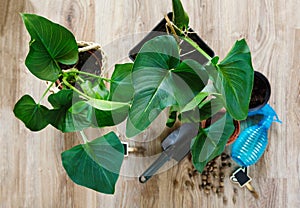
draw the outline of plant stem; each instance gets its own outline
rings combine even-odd
[[[77,70],[73,70],[75,71],[71,71],[69,72],[74,72],[80,74],[86,75],[91,77],[98,78],[98,79],[101,78],[100,76],[86,72],[81,71]]]
[[[203,49],[199,47],[197,43],[194,42],[191,38],[187,37],[182,37],[183,39],[184,40],[190,44],[191,45],[206,58],[210,61],[212,60],[212,56],[211,58]]]
[[[90,99],[92,98],[90,97],[77,89],[73,86],[66,80],[67,78],[68,77],[63,77],[63,79],[62,80],[65,85],[74,91],[81,95],[85,98],[89,100]]]
[[[88,143],[89,141],[83,131],[80,131],[80,133],[84,142],[84,144]]]
[[[82,71],[80,71],[76,69],[72,69],[70,70],[65,70],[64,73],[76,73],[80,74],[85,75],[99,79],[101,79],[108,82],[112,82],[114,81],[108,78],[101,77],[97,75],[90,73]]]
[[[187,36],[180,36],[180,37],[191,45],[199,52],[204,56],[210,61],[212,60],[212,56],[211,58],[204,50],[199,47],[197,43],[195,43],[192,39]],[[168,17],[169,16],[165,15],[165,18],[167,22],[167,24],[171,30],[171,31],[178,43],[180,42],[180,40],[176,32],[172,23]]]
[[[171,30],[171,31],[175,38],[178,43],[180,42],[180,40],[171,22],[168,16],[166,14],[164,17],[166,20],[167,24]]]
[[[79,76],[78,75],[78,79],[82,82],[84,82],[84,79]]]
[[[52,82],[47,88],[44,92],[38,103],[38,106],[42,100],[48,92],[55,82]]]

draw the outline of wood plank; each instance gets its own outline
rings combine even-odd
[[[14,104],[23,94],[28,93],[38,99],[45,89],[45,84],[31,75],[24,65],[30,39],[19,16],[19,12],[31,12],[39,14],[58,22],[71,30],[79,40],[94,41],[102,45],[108,56],[107,69],[110,74],[115,63],[128,62],[128,51],[171,10],[171,1],[147,0],[133,0],[117,1],[101,0],[59,1],[17,0],[13,1],[3,0],[0,5],[0,93],[0,146],[0,208],[17,207],[220,207],[224,207],[224,199],[214,194],[207,196],[199,187],[201,180],[200,174],[193,177],[189,177],[189,171],[193,169],[190,160],[186,158],[177,165],[167,168],[144,184],[139,183],[137,177],[154,159],[161,150],[159,143],[162,137],[156,140],[162,130],[163,118],[150,131],[130,142],[133,145],[140,145],[146,148],[145,153],[125,159],[115,193],[111,196],[98,193],[75,184],[68,178],[61,164],[60,152],[80,143],[80,136],[76,134],[62,134],[50,126],[38,133],[29,132],[20,121],[15,118],[12,112]],[[214,50],[222,59],[236,40],[245,37],[251,49],[254,68],[267,76],[272,86],[272,95],[269,103],[274,107],[283,123],[273,125],[269,132],[269,146],[261,160],[249,169],[249,174],[254,179],[252,183],[261,197],[256,201],[248,190],[239,188],[230,182],[228,176],[237,166],[233,163],[232,168],[226,172],[225,187],[226,207],[300,207],[299,195],[300,191],[300,116],[299,112],[300,102],[300,79],[299,75],[300,27],[299,1],[295,0],[280,1],[276,0],[251,1],[213,0],[181,0],[190,15],[191,26]],[[95,130],[86,131],[90,138],[98,137],[111,129]],[[120,126],[118,130],[122,140],[126,140]],[[233,192],[234,188],[238,189],[237,195]]]

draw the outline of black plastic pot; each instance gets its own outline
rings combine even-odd
[[[63,70],[69,69],[75,67],[79,70],[97,75],[99,75],[101,74],[101,70],[103,66],[103,58],[102,51],[99,49],[97,48],[93,49],[94,48],[81,52],[79,52],[79,56],[78,61],[76,64],[70,65],[66,65],[58,63]],[[83,46],[79,45],[78,48],[83,48],[88,46],[89,45]]]
[[[252,112],[257,110],[263,107],[269,100],[271,93],[271,88],[270,84],[268,80],[264,75],[257,71],[255,71],[254,74],[254,82],[252,91],[251,98],[249,105],[249,112]]]
[[[145,42],[146,42],[158,36],[167,34],[166,27],[166,20],[162,19],[147,36],[145,36],[143,40],[138,43],[135,47],[131,49],[129,53],[129,57],[134,61],[136,57],[137,54]],[[181,60],[188,59],[192,59],[197,61],[201,64],[205,64],[209,61],[199,52],[192,46],[188,43],[184,41],[183,41],[181,45]],[[207,53],[210,57],[214,57],[214,51],[194,32],[192,28],[190,28],[189,31],[188,37],[198,44],[199,47]],[[173,15],[171,11],[168,15],[169,19],[173,19],[172,18]]]
[[[72,68],[75,67],[80,71],[86,72],[100,76],[104,62],[103,52],[101,48],[98,44],[94,43],[90,43],[81,41],[77,43],[79,49],[87,49],[79,52],[78,62],[76,64],[68,65],[63,64],[59,63],[60,68],[64,70],[67,70]],[[56,81],[56,86],[59,86],[59,90],[63,88],[61,84],[62,80],[62,77]],[[76,82],[75,78],[74,80],[68,80],[71,85],[75,86]],[[84,78],[89,79],[88,75]],[[92,81],[91,78],[90,81]]]

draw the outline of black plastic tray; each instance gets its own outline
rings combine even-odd
[[[135,46],[130,50],[129,54],[129,58],[134,61],[137,55],[144,43],[155,37],[162,35],[166,35],[166,20],[162,19],[154,28],[151,32],[147,35]],[[204,64],[208,62],[207,58],[203,56],[200,52],[196,51],[190,44],[184,41],[181,45],[181,60],[188,59],[193,59],[197,61],[201,64]],[[188,31],[193,32],[188,34],[188,38],[189,36],[193,41],[197,43],[199,47],[207,53],[210,57],[214,57],[214,51],[194,32],[192,28],[191,27]],[[170,18],[171,20],[173,15],[171,11],[168,15],[169,19]]]

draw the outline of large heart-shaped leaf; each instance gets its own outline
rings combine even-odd
[[[179,58],[179,50],[176,40],[171,36],[159,36],[147,42],[144,45],[137,56],[132,71],[132,80],[134,88],[134,96],[132,105],[129,114],[129,118],[127,121],[126,136],[131,137],[136,135],[148,127],[151,123],[159,114],[164,109],[169,106],[175,105],[184,106],[194,97],[195,93],[201,91],[208,77],[200,64],[191,60],[184,60],[181,64]],[[203,74],[203,81],[201,77]]]
[[[227,141],[234,131],[234,127],[233,120],[227,113],[222,118],[217,121],[207,128],[205,129],[200,129],[198,134],[196,138],[194,138],[191,144],[192,161],[195,168],[200,172],[202,172],[207,163],[223,152],[225,148]]]
[[[216,83],[216,88],[222,93],[225,98],[226,102],[226,108],[228,112],[234,119],[238,120],[242,120],[246,119],[248,112],[249,104],[253,85],[254,73],[251,60],[251,56],[249,48],[245,40],[241,39],[243,40],[237,41],[229,53],[224,60],[217,64],[217,68],[219,72],[219,76],[222,84],[218,86]],[[222,86],[222,88],[219,87]]]
[[[49,95],[48,100],[53,107],[56,108],[66,107],[68,108],[72,105],[73,95],[74,95],[73,90],[67,89],[63,89],[54,94]]]
[[[185,11],[180,0],[172,0],[173,12],[173,19],[174,23],[178,28],[183,29],[188,29],[189,22],[189,18],[187,13]]]
[[[57,93],[50,95],[48,98],[48,100],[54,108],[49,111],[46,118],[51,125],[63,132],[72,132],[81,130],[90,126],[93,114],[92,106],[86,104],[79,109],[77,107],[76,112],[73,113],[70,109],[73,103],[75,104],[79,102],[78,99],[78,95],[74,94],[72,90],[62,90]]]
[[[117,180],[119,176],[120,169],[123,161],[124,155],[124,150],[122,144],[113,131],[103,136],[85,144],[78,145],[66,151],[61,154],[62,158],[63,167],[64,167],[68,175],[74,182],[78,184],[97,191],[108,194],[113,194],[115,190],[115,185]]]
[[[30,72],[39,78],[44,80],[55,81],[58,77],[61,72],[58,62],[64,64],[70,65],[76,63],[78,59],[78,49],[76,41],[74,35],[68,30],[60,25],[52,22],[43,17],[33,14],[22,14],[22,18],[27,29],[31,37],[30,46],[30,50],[27,56],[25,63]]]
[[[74,125],[72,125],[72,122],[67,122],[66,117],[67,119],[67,113],[72,104],[73,95],[73,91],[71,90],[62,90],[57,93],[53,94],[48,97],[48,100],[54,108],[49,111],[47,119],[50,124],[63,132],[71,132],[75,131]]]
[[[33,98],[29,95],[24,95],[16,104],[13,111],[16,117],[20,119],[24,123],[26,127],[32,131],[38,131],[44,128],[49,124],[46,119],[45,119],[47,115],[49,110],[44,106],[39,104],[36,104]]]
[[[130,137],[134,136],[147,128],[150,124],[159,114],[166,107],[176,104],[176,99],[174,93],[174,84],[172,72],[179,64],[179,53],[176,41],[172,36],[159,36],[145,43],[136,58],[132,71],[132,80],[135,92],[132,105],[129,114],[129,119],[127,120],[126,135]]]

